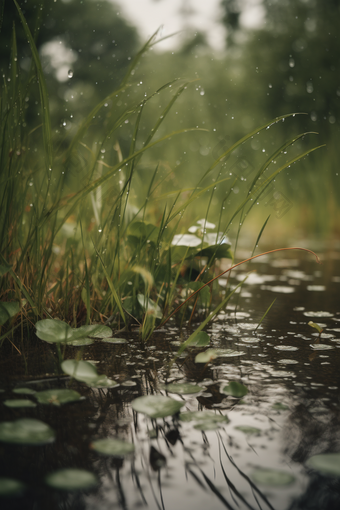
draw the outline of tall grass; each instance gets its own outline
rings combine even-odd
[[[150,38],[133,60],[120,86],[98,104],[84,119],[66,148],[56,147],[52,134],[46,83],[33,37],[18,5],[15,1],[32,53],[33,65],[29,74],[23,77],[17,63],[16,34],[13,28],[12,52],[8,77],[3,80],[1,93],[0,204],[1,281],[0,286],[1,302],[19,302],[20,312],[7,315],[9,320],[3,320],[2,336],[7,335],[20,324],[22,336],[29,325],[44,317],[60,318],[74,325],[95,322],[108,322],[117,330],[134,324],[139,325],[143,339],[147,340],[158,323],[170,314],[179,299],[178,286],[190,288],[182,269],[188,266],[191,277],[195,269],[198,273],[198,279],[205,283],[209,278],[209,272],[218,259],[233,256],[226,238],[234,219],[240,217],[241,225],[256,201],[280,172],[312,151],[306,151],[272,170],[272,162],[279,159],[303,134],[293,137],[273,152],[258,170],[244,196],[232,211],[221,207],[218,226],[209,230],[208,217],[216,188],[224,187],[227,198],[236,182],[229,175],[227,164],[230,155],[256,134],[284,118],[280,117],[261,126],[224,151],[190,188],[178,189],[172,185],[173,169],[169,168],[165,174],[156,161],[145,176],[140,171],[140,161],[146,153],[152,158],[152,149],[159,143],[174,143],[174,139],[198,128],[186,128],[157,137],[160,129],[177,100],[190,85],[190,81],[167,83],[150,95],[129,100],[126,92],[133,86],[133,71],[143,56],[157,40],[157,32]],[[141,131],[141,122],[149,103],[157,96],[170,94],[170,98],[148,133]],[[41,124],[30,130],[25,117],[25,97],[31,93],[37,86],[40,96]],[[130,147],[122,149],[120,141],[121,126],[128,120],[131,127]],[[30,145],[35,129],[40,133],[42,142],[37,152],[32,151]],[[92,129],[98,130],[98,118],[103,127],[91,137]],[[194,220],[203,217],[204,221],[194,227]],[[188,234],[188,237],[178,238],[178,234]]]

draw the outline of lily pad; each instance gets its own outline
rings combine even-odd
[[[334,349],[334,347],[326,344],[310,344],[310,347],[314,350],[329,350]]]
[[[94,450],[102,454],[112,456],[118,457],[122,457],[127,454],[134,452],[135,446],[131,443],[117,439],[113,438],[106,439],[102,439],[94,441],[91,443],[90,447]]]
[[[315,470],[322,474],[332,476],[340,477],[340,453],[327,453],[325,454],[321,454],[313,456],[308,459],[306,463],[307,467]]]
[[[240,431],[246,434],[247,435],[257,435],[261,433],[262,432],[261,429],[254,427],[246,425],[239,425],[241,426],[236,426],[235,429]]]
[[[55,437],[55,432],[49,425],[39,420],[27,418],[23,418],[12,422],[0,422],[0,441],[7,443],[24,444],[37,445],[46,444],[54,441]]]
[[[169,383],[171,384],[164,385],[164,389],[169,392],[171,393],[180,394],[193,394],[198,393],[204,389],[204,388],[201,387],[197,385],[188,383]]]
[[[295,481],[295,477],[290,473],[283,471],[276,470],[267,468],[262,468],[258,467],[252,472],[250,476],[253,481],[257,484],[273,486],[286,486],[291,484]]]
[[[91,488],[97,485],[98,481],[96,476],[92,473],[86,470],[80,469],[69,468],[67,469],[62,469],[54,472],[48,475],[45,479],[46,484],[55,489],[70,491],[77,490],[86,490]]]
[[[247,387],[240,383],[236,381],[230,381],[229,384],[221,388],[221,392],[225,394],[230,395],[234,397],[240,398],[244,396],[248,393],[248,391]]]
[[[36,393],[36,391],[30,388],[28,388],[22,387],[24,388],[18,387],[20,388],[15,388],[11,391],[16,394],[21,394],[32,395]]]
[[[53,343],[66,342],[72,338],[73,331],[71,327],[65,322],[54,319],[46,319],[39,321],[35,324],[36,330],[36,334],[40,339],[45,341],[49,343]]]
[[[92,325],[82,326],[76,329],[72,329],[72,339],[68,343],[75,346],[85,345],[89,345],[93,343],[93,339],[100,339],[112,337],[112,330],[108,326],[100,325]]]
[[[199,331],[201,332],[198,332],[188,346],[189,347],[204,347],[210,344],[210,339],[209,335],[205,332],[203,331]]]
[[[85,361],[72,359],[63,361],[61,365],[62,370],[73,378],[77,380],[86,383],[89,387],[104,388],[104,387],[109,388],[120,386],[114,381],[110,379],[105,375],[99,375],[96,369],[93,364]]]
[[[0,326],[6,323],[9,319],[13,317],[19,312],[20,308],[20,304],[17,302],[0,302]]]
[[[203,411],[199,412],[187,412],[181,413],[179,417],[181,421],[185,421],[186,422],[191,421],[195,421],[196,423],[194,426],[195,429],[205,431],[218,429],[221,425],[229,423],[229,420],[227,416],[222,415],[207,411]]]
[[[58,406],[66,403],[78,401],[84,399],[77,391],[69,389],[52,389],[48,390],[37,392],[35,396],[39,403],[44,404],[52,404]]]
[[[26,489],[26,485],[22,482],[18,480],[10,478],[5,477],[1,477],[0,480],[0,497],[9,497],[19,495]]]
[[[119,344],[127,343],[127,340],[123,338],[118,338],[112,337],[110,338],[102,338],[101,341],[106,343]]]
[[[238,351],[230,349],[207,349],[207,350],[203,352],[198,354],[195,358],[195,362],[198,363],[207,363],[219,357],[233,357],[240,356],[246,354],[242,351]]]
[[[32,407],[36,407],[36,403],[32,402],[31,400],[25,399],[7,399],[2,403],[8,407],[15,408]]]
[[[161,418],[173,415],[177,413],[183,406],[185,402],[180,402],[168,397],[159,395],[150,395],[137,398],[131,402],[132,408],[137,412],[143,413],[151,418]]]

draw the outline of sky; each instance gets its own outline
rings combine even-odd
[[[183,31],[183,33],[166,40],[157,46],[158,50],[169,50],[174,49],[180,45],[181,39],[188,27],[193,31],[199,30],[205,33],[209,43],[214,50],[220,51],[224,49],[225,43],[226,33],[225,29],[220,21],[222,14],[220,6],[220,0],[113,0],[116,5],[119,6],[120,12],[133,25],[137,27],[140,33],[141,37],[145,40],[149,37],[161,26],[163,26],[161,33],[162,37],[166,36],[178,31]],[[259,7],[260,0],[248,0],[248,6],[243,15],[241,21],[244,26],[254,26],[260,22],[261,15],[261,11]],[[180,12],[184,7],[191,12],[185,16]]]

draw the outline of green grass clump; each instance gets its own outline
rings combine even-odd
[[[280,172],[311,151],[296,155],[289,161],[285,159],[271,171],[271,164],[306,133],[293,137],[274,151],[261,166],[233,209],[224,207],[235,185],[243,185],[238,178],[230,177],[228,170],[228,158],[253,136],[285,117],[280,117],[254,130],[222,153],[189,188],[177,188],[174,181],[175,171],[171,166],[166,168],[152,159],[153,147],[197,130],[189,127],[160,136],[160,130],[176,101],[190,85],[189,81],[177,80],[167,83],[148,96],[139,95],[133,83],[133,72],[145,52],[155,44],[157,33],[150,38],[133,60],[120,86],[98,104],[67,139],[57,145],[52,132],[47,89],[38,53],[32,36],[19,7],[15,1],[31,49],[33,65],[30,72],[23,76],[17,64],[16,34],[14,28],[9,74],[2,81],[0,113],[0,230],[1,255],[0,266],[0,338],[10,337],[19,328],[21,338],[27,337],[32,325],[43,318],[59,318],[74,327],[92,323],[108,323],[116,330],[138,324],[143,341],[147,341],[156,326],[166,319],[181,301],[179,289],[187,295],[214,276],[214,266],[220,258],[234,258],[226,237],[235,218],[242,224],[261,195]],[[140,128],[150,102],[157,96],[171,97],[147,134]],[[40,98],[40,123],[32,129],[26,117],[25,98],[38,88]],[[215,226],[208,222],[215,190],[222,187],[225,191]],[[205,286],[197,307],[210,312],[211,294]],[[139,163],[147,155],[147,168]]]

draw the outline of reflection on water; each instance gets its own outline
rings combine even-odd
[[[164,361],[172,357],[173,342],[180,338],[174,322],[155,336],[154,346],[142,351],[132,334],[126,336],[129,345],[94,345],[86,348],[84,358],[98,361],[97,370],[120,382],[118,389],[91,389],[80,383],[72,383],[72,387],[84,396],[86,400],[58,407],[42,405],[30,409],[7,408],[1,403],[1,421],[10,421],[23,417],[38,418],[56,430],[56,442],[45,446],[12,446],[0,443],[0,475],[24,481],[28,487],[25,496],[1,500],[4,508],[65,509],[129,509],[146,508],[171,510],[175,508],[196,509],[207,508],[293,510],[340,508],[340,479],[319,475],[305,467],[306,460],[314,454],[340,451],[340,411],[339,398],[340,376],[340,314],[339,307],[340,271],[338,254],[332,253],[320,267],[305,258],[276,258],[271,261],[252,263],[247,269],[257,269],[233,304],[207,330],[214,346],[243,351],[246,355],[234,358],[219,358],[209,365],[195,364],[193,353],[173,364],[169,372]],[[139,395],[162,392],[161,383],[173,381],[195,382],[203,388],[198,395],[169,395],[186,403],[183,409],[194,411],[206,409],[229,416],[229,424],[219,423],[219,429],[202,431],[195,428],[195,422],[184,422],[175,417],[155,421],[132,411],[130,402]],[[51,347],[38,342],[20,357],[13,352],[1,361],[2,386],[1,400],[15,398],[11,390],[17,385],[39,390],[68,386],[70,379],[53,377],[56,361]],[[96,489],[71,493],[48,489],[44,483],[45,474],[67,467],[83,468],[95,473],[100,481]],[[106,437],[117,437],[134,442],[136,453],[122,458],[104,457],[89,448],[91,441]],[[249,393],[240,400],[220,393],[220,386],[231,380],[240,381],[248,387]],[[255,328],[275,296],[277,300],[255,334]],[[307,324],[311,320],[323,325],[321,337]],[[235,285],[244,273],[243,269],[233,275]],[[76,350],[69,349],[66,356],[75,357]]]

